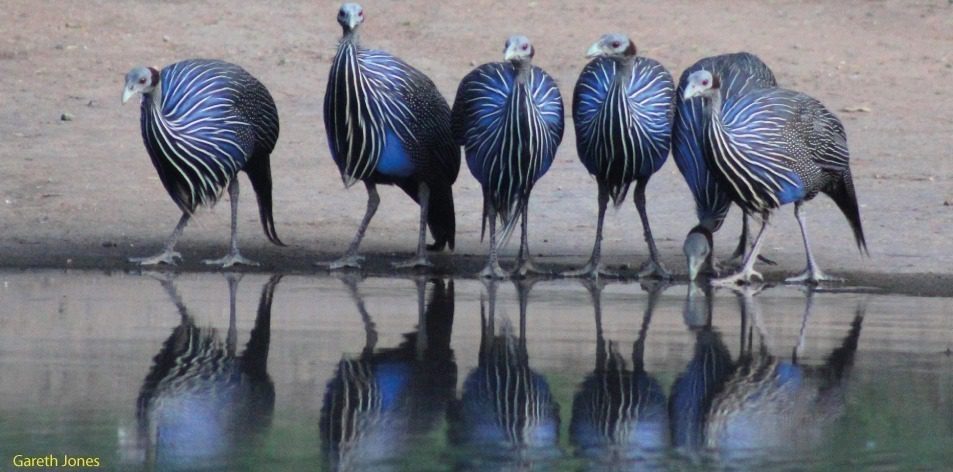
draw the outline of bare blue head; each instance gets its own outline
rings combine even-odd
[[[345,3],[340,6],[337,18],[338,23],[341,25],[345,34],[356,30],[364,21],[364,12],[362,6],[356,3]]]
[[[625,35],[621,33],[612,33],[604,35],[588,49],[586,56],[588,58],[602,57],[623,58],[635,57],[637,53],[637,49],[633,42]]]
[[[700,226],[696,226],[688,234],[683,245],[683,251],[686,256],[689,280],[694,281],[697,277],[704,265],[708,262],[711,255],[712,247],[712,235],[710,231]]]
[[[508,38],[503,51],[504,55],[504,61],[519,63],[530,63],[535,54],[535,50],[531,42],[526,36],[518,35],[513,35]]]
[[[145,94],[151,93],[159,83],[159,71],[154,67],[137,66],[131,70],[126,74],[122,97],[122,103],[124,104],[134,95],[138,93]]]
[[[683,99],[688,100],[696,96],[711,97],[717,92],[720,87],[719,77],[706,70],[698,70],[689,75],[688,83],[684,90]]]

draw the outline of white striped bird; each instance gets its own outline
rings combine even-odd
[[[799,275],[788,278],[785,282],[814,284],[833,278],[822,272],[815,262],[807,233],[803,204],[819,193],[825,193],[833,199],[850,224],[859,250],[864,254],[867,250],[849,164],[849,155],[845,130],[840,120],[817,100],[802,93],[780,88],[759,88],[725,99],[720,92],[723,77],[706,70],[700,70],[691,74],[683,96],[685,100],[698,96],[707,101],[711,111],[706,127],[705,160],[710,163],[732,198],[746,213],[760,216],[764,222],[740,272],[714,281],[718,285],[748,283],[752,277],[762,278],[753,268],[763,241],[769,218],[772,212],[784,204],[793,203],[805,246],[807,266]]]
[[[363,48],[359,40],[359,30],[365,19],[364,9],[356,3],[344,3],[336,18],[344,31],[330,70],[324,102],[324,120],[331,155],[340,172],[345,188],[363,180],[368,194],[366,211],[354,238],[341,258],[326,264],[331,269],[361,267],[363,259],[358,253],[359,245],[379,203],[376,184],[396,185],[420,205],[420,225],[416,255],[409,261],[393,264],[397,267],[424,267],[432,265],[427,257],[426,232],[428,225],[434,238],[429,250],[453,249],[455,242],[455,218],[452,188],[460,169],[460,150],[454,143],[450,127],[450,108],[433,83],[426,75],[388,52]]]
[[[124,104],[136,94],[141,94],[141,130],[145,146],[167,192],[183,214],[161,253],[153,256],[129,259],[142,265],[173,264],[182,258],[174,249],[175,243],[199,206],[213,207],[227,187],[231,206],[231,236],[229,253],[223,258],[203,261],[208,264],[229,267],[235,264],[258,265],[239,253],[237,235],[237,215],[239,191],[238,173],[245,170],[257,195],[261,222],[265,234],[272,243],[283,246],[275,230],[272,212],[272,187],[270,157],[278,138],[279,124],[277,107],[265,86],[240,66],[217,60],[191,59],[169,65],[160,71],[151,67],[135,67],[126,75],[122,98]]]
[[[562,98],[555,82],[545,71],[531,64],[536,49],[526,36],[515,35],[505,41],[503,62],[482,64],[466,75],[459,85],[453,107],[453,133],[458,144],[464,146],[468,168],[482,186],[484,200],[482,222],[484,230],[489,221],[490,243],[487,265],[480,273],[481,277],[501,279],[507,276],[498,263],[498,249],[504,245],[518,220],[522,217],[522,232],[516,274],[522,277],[531,272],[546,273],[535,266],[529,253],[527,217],[529,198],[534,186],[550,167],[563,136],[564,122]],[[501,234],[497,241],[496,225],[498,217],[502,225]]]
[[[596,238],[590,260],[583,268],[566,275],[595,277],[612,274],[601,266],[601,251],[602,231],[606,208],[610,197],[617,209],[622,203],[633,180],[636,184],[633,194],[651,259],[643,265],[639,276],[671,278],[671,274],[661,264],[647,215],[645,193],[649,178],[661,168],[668,157],[673,117],[674,84],[670,74],[658,61],[637,55],[636,45],[624,34],[612,33],[603,36],[587,51],[587,57],[593,58],[582,71],[575,87],[573,99],[573,117],[577,139],[577,150],[580,160],[598,184],[598,216]]]

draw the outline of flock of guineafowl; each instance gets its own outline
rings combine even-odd
[[[639,276],[671,278],[660,262],[646,210],[645,188],[652,175],[660,169],[670,152],[694,195],[699,224],[689,232],[684,244],[690,278],[718,273],[712,250],[712,234],[720,228],[732,202],[744,210],[744,228],[734,256],[744,260],[738,272],[712,281],[719,284],[746,283],[761,275],[754,270],[770,215],[782,205],[793,203],[805,246],[807,268],[788,282],[816,283],[830,279],[815,263],[806,229],[803,204],[822,191],[833,199],[851,225],[859,250],[867,251],[850,170],[845,129],[838,118],[813,97],[778,87],[773,73],[758,57],[744,52],[704,58],[685,70],[676,86],[669,72],[657,61],[638,55],[636,45],[623,34],[606,34],[586,52],[591,60],[583,69],[573,91],[572,110],[579,159],[598,184],[598,219],[592,256],[584,268],[564,274],[593,277],[611,274],[600,261],[603,222],[608,203],[622,205],[631,183],[650,255]],[[324,103],[324,118],[330,152],[347,188],[361,180],[368,191],[367,209],[354,238],[341,258],[326,265],[331,269],[362,266],[358,248],[379,203],[376,184],[397,185],[420,205],[420,229],[416,256],[396,267],[429,267],[428,251],[454,247],[455,219],[452,188],[460,169],[460,145],[464,148],[467,166],[483,190],[483,233],[489,225],[489,255],[481,277],[506,278],[496,254],[521,219],[521,241],[515,275],[540,272],[531,259],[527,235],[527,209],[532,188],[551,166],[564,132],[563,102],[555,80],[532,62],[536,50],[525,36],[512,36],[506,41],[502,61],[478,66],[460,82],[452,110],[428,76],[389,53],[362,47],[358,36],[365,12],[359,4],[345,3],[336,17],[344,31],[331,67]],[[182,257],[173,248],[198,205],[212,206],[227,187],[231,205],[231,240],[228,255],[205,263],[223,266],[255,263],[241,256],[237,243],[238,171],[246,172],[256,193],[264,232],[270,241],[281,246],[273,221],[270,157],[279,135],[278,111],[266,87],[240,67],[223,61],[193,59],[172,64],[161,70],[137,66],[126,75],[122,101],[141,93],[141,129],[145,146],[166,190],[183,214],[160,254],[131,260],[143,264],[173,264]],[[763,222],[752,245],[747,244],[747,225],[750,214]],[[427,246],[427,227],[435,242]]]

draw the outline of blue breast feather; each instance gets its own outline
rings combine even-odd
[[[595,59],[588,64],[579,77],[575,90],[573,114],[577,132],[577,146],[581,160],[591,174],[600,174],[599,159],[608,160],[613,156],[600,156],[593,145],[601,133],[621,134],[627,132],[636,137],[635,144],[631,150],[637,169],[632,176],[647,177],[654,173],[665,163],[670,147],[674,86],[670,75],[658,62],[648,58],[639,57],[635,59],[631,76],[623,86],[629,112],[628,129],[623,128],[616,110],[605,109],[609,106],[617,106],[610,100],[609,94],[618,71],[618,64],[615,60],[603,57]],[[602,137],[612,142],[619,142],[619,136]],[[611,126],[605,123],[607,117],[612,119]]]

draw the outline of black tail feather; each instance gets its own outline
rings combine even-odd
[[[272,210],[272,183],[270,165],[270,154],[253,155],[244,169],[249,177],[256,194],[259,208],[260,218],[265,235],[272,243],[281,246],[286,246],[279,238],[276,232]]]
[[[442,250],[446,244],[452,251],[455,246],[455,214],[452,187],[450,183],[430,184],[430,193],[428,217],[428,226],[434,239],[434,244],[428,247],[432,250]]]
[[[833,190],[826,193],[831,197],[847,219],[853,231],[856,243],[862,254],[869,256],[861,221],[859,209],[850,171],[849,169],[842,174],[841,181],[834,186]]]

